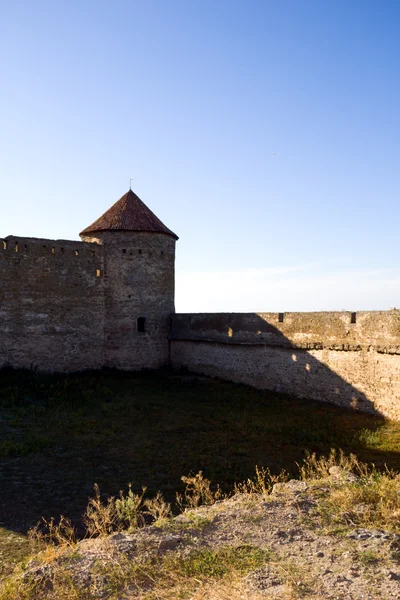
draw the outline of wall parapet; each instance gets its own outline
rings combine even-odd
[[[319,350],[326,349],[341,352],[359,352],[373,349],[379,353],[400,354],[400,311],[391,310],[389,311],[363,311],[355,313],[344,311],[337,312],[281,313],[178,313],[172,316],[171,340],[192,341],[249,346],[272,346],[310,350]]]

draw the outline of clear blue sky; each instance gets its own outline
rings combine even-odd
[[[0,2],[0,236],[13,235],[77,239],[79,231],[99,216],[129,188],[129,176],[134,176],[132,188],[180,239],[177,245],[177,311],[265,311],[387,308],[400,305],[399,230],[400,166],[400,3],[396,1],[228,0],[34,1]]]

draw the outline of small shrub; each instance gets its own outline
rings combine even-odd
[[[380,527],[397,532],[400,531],[400,475],[388,470],[383,473],[378,472],[372,467],[369,474],[365,474],[358,482],[345,484],[332,489],[323,503],[327,515],[345,515],[354,523],[370,527]]]
[[[382,442],[382,436],[381,431],[377,430],[375,431],[365,428],[363,428],[355,437],[355,441],[360,444],[368,448],[374,449],[379,447]]]
[[[284,470],[278,475],[273,475],[269,468],[260,467],[256,466],[255,471],[256,471],[254,479],[249,479],[241,483],[235,485],[234,489],[235,493],[241,493],[261,495],[268,495],[272,490],[274,484],[280,482],[284,482],[288,480],[288,473]]]
[[[38,551],[49,544],[61,546],[75,546],[77,542],[76,532],[69,519],[61,515],[60,519],[57,523],[52,517],[49,521],[43,517],[39,523],[28,531],[28,537],[33,551]]]
[[[334,466],[340,467],[344,473],[348,473],[352,472],[361,475],[365,472],[364,465],[358,461],[357,457],[353,454],[346,456],[342,450],[336,451],[337,450],[332,448],[328,457],[323,456],[319,457],[314,453],[312,454],[307,451],[306,453],[306,457],[301,464],[296,463],[299,469],[300,478],[304,481],[317,480],[329,477],[329,469]]]
[[[125,497],[122,491],[120,491],[120,498],[115,501],[115,509],[117,518],[120,524],[131,530],[132,530],[144,525],[144,520],[142,512],[144,505],[143,497],[146,491],[145,487],[142,488],[142,494],[133,494],[130,482],[128,485],[128,493]]]
[[[202,505],[211,505],[225,497],[218,486],[215,492],[211,490],[211,481],[203,477],[202,471],[200,471],[195,475],[182,476],[181,480],[186,484],[186,488],[183,494],[176,494],[176,503],[178,507],[182,512],[188,508],[196,508]]]
[[[145,512],[153,518],[156,524],[164,521],[171,516],[171,504],[166,502],[163,497],[162,492],[158,491],[155,497],[151,499],[146,499],[144,502]]]
[[[90,536],[105,536],[117,530],[118,530],[118,515],[114,496],[107,499],[106,503],[102,503],[100,495],[100,490],[98,484],[94,484],[94,488],[95,494],[94,498],[90,498],[85,512],[83,518],[87,533]]]

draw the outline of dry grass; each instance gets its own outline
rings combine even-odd
[[[319,597],[316,591],[317,584],[308,573],[302,571],[301,564],[280,561],[264,549],[250,545],[210,547],[200,547],[185,554],[175,551],[155,555],[139,563],[120,554],[112,553],[106,558],[100,558],[92,570],[90,582],[80,587],[71,577],[70,565],[77,558],[79,549],[73,528],[67,519],[62,518],[59,523],[44,521],[31,532],[31,537],[40,553],[35,557],[44,570],[52,565],[51,584],[48,578],[29,579],[21,568],[0,589],[0,600],[41,600],[47,598],[62,600],[92,600],[99,597],[99,587],[106,585],[106,597],[111,600],[121,597],[122,590],[130,590],[126,598],[148,600],[244,600],[258,600],[267,596],[249,590],[244,581],[245,576],[261,566],[272,564],[282,579],[281,600],[292,600],[306,596],[310,599]],[[353,455],[332,451],[326,458],[310,454],[299,466],[299,477],[308,482],[311,489],[324,489],[319,505],[320,516],[325,522],[332,523],[339,521],[370,528],[382,528],[400,533],[400,474],[388,469],[382,472],[361,462]],[[130,486],[126,496],[121,492],[119,498],[101,499],[99,488],[96,484],[94,497],[90,499],[85,516],[88,537],[103,537],[113,532],[141,527],[150,519],[156,524],[171,522],[171,507],[159,491],[154,498],[145,498],[145,487],[140,494],[134,494]],[[186,514],[202,505],[210,506],[223,498],[222,491],[200,473],[181,478],[186,486],[184,493],[177,496],[177,505]],[[268,469],[256,467],[255,477],[235,486],[235,491],[249,496],[270,494],[275,483],[287,481],[289,475],[284,471],[278,476],[272,475]],[[362,557],[365,564],[373,564],[374,555],[366,554]],[[329,472],[336,466],[335,477]]]
[[[381,528],[400,533],[400,473],[387,469],[381,471],[376,469],[374,465],[368,465],[359,461],[355,455],[346,456],[342,451],[337,452],[333,449],[328,457],[318,457],[314,454],[309,454],[299,468],[299,473],[302,480],[307,481],[311,484],[322,480],[329,484],[329,488],[321,500],[320,512],[326,522],[334,522],[338,519],[343,520],[349,524],[372,528]],[[340,469],[341,477],[331,477],[330,470],[333,466]]]
[[[154,525],[159,525],[165,523],[172,515],[171,504],[166,502],[163,497],[162,493],[158,491],[155,497],[150,499],[146,499],[144,502],[145,513],[151,517],[154,521]]]
[[[337,488],[333,487],[323,503],[325,514],[342,516],[351,523],[369,528],[381,528],[400,533],[400,475],[389,471],[382,473],[372,470],[357,482],[345,484]]]
[[[211,481],[204,477],[202,471],[200,471],[194,475],[182,476],[181,480],[185,483],[186,487],[183,494],[176,494],[176,505],[182,512],[187,509],[192,509],[204,505],[208,506],[213,504],[217,501],[222,500],[225,496],[217,485],[215,492],[211,488]]]
[[[111,497],[107,499],[106,503],[103,503],[100,496],[100,490],[98,484],[94,484],[95,497],[90,498],[84,515],[83,520],[87,533],[90,537],[97,536],[105,536],[114,532],[117,527],[117,514],[115,502],[115,498]]]
[[[248,479],[241,483],[235,484],[234,489],[234,493],[240,493],[262,495],[266,496],[271,493],[272,490],[275,483],[286,482],[290,476],[288,474],[284,469],[280,474],[276,475],[272,474],[269,468],[255,466],[255,475],[253,479]]]

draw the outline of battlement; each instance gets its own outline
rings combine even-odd
[[[24,237],[10,235],[0,241],[0,259],[9,253],[21,256],[42,256],[65,257],[67,260],[69,256],[74,257],[74,260],[81,258],[87,258],[102,257],[103,249],[99,244],[76,241],[52,239]]]
[[[249,313],[199,313],[174,315],[172,321],[171,338],[176,340],[207,341],[238,345],[260,345],[304,349],[327,349],[339,351],[359,351],[373,347],[375,351],[383,353],[400,354],[400,311],[392,310],[390,311],[371,311],[349,312],[345,311],[327,312]]]

